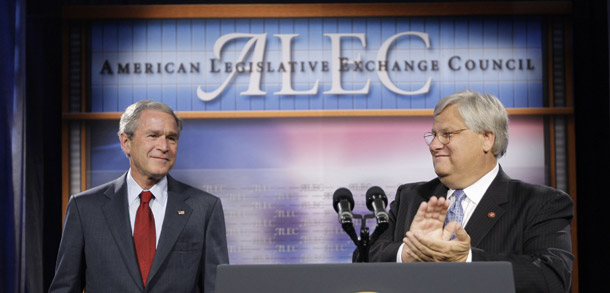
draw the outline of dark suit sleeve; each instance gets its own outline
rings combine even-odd
[[[472,247],[473,261],[508,261],[512,263],[517,292],[568,292],[570,288],[572,264],[573,259],[571,243],[570,226],[573,215],[573,202],[567,194],[549,188],[537,187],[528,194],[532,199],[527,211],[521,211],[522,217],[526,217],[521,236],[521,241],[515,241],[516,245],[510,253],[492,253],[493,245],[488,245],[487,250],[476,247]],[[490,241],[502,245],[502,239],[490,239]],[[500,227],[506,232],[510,231],[511,227]],[[498,238],[502,238],[501,234],[495,234]]]
[[[216,199],[216,201],[211,207],[207,224],[205,236],[205,244],[201,262],[204,267],[200,271],[200,282],[199,287],[203,288],[203,292],[215,292],[215,286],[217,266],[221,264],[229,264],[224,215],[222,205],[220,199]]]
[[[83,232],[76,198],[72,196],[67,207],[64,228],[57,259],[55,274],[54,278],[50,287],[49,292],[82,292],[84,285],[85,265]]]

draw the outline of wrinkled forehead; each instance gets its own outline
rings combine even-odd
[[[145,131],[149,130],[164,131],[171,131],[178,132],[178,126],[176,121],[174,117],[170,114],[162,111],[156,110],[152,110],[147,109],[147,110],[142,111],[137,122],[137,129],[143,130]]]

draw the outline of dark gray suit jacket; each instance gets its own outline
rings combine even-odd
[[[564,192],[545,186],[529,184],[509,178],[501,169],[484,195],[467,224],[465,228],[471,238],[472,261],[508,261],[512,263],[517,292],[566,292],[570,289],[572,264],[570,225],[573,215],[573,204],[571,198]],[[390,226],[371,247],[369,254],[370,261],[385,262],[395,262],[398,250],[403,238],[407,232],[421,202],[428,201],[432,195],[445,197],[448,190],[437,178],[432,181],[408,184],[399,187],[390,208]]]
[[[168,175],[168,198],[162,230],[146,287],[143,286],[134,247],[127,200],[126,173],[116,180],[72,196],[67,208],[63,233],[57,260],[55,276],[50,288],[49,292],[80,292],[84,289],[88,292],[214,292],[217,265],[228,263],[228,256],[223,209],[219,198],[180,182]]]

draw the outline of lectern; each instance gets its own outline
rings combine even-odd
[[[348,263],[322,264],[238,265],[222,265],[218,267],[216,293],[238,293],[243,292],[288,293],[342,293],[375,292],[383,293],[398,292],[407,292],[411,293],[420,292],[450,292],[454,293],[463,292],[474,293],[478,292],[511,293],[515,292],[512,265],[508,262],[475,262],[471,263]]]

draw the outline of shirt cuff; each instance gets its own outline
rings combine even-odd
[[[399,248],[397,253],[396,260],[397,263],[402,263],[402,256],[401,258],[403,248],[405,244],[403,243],[402,243]]]

